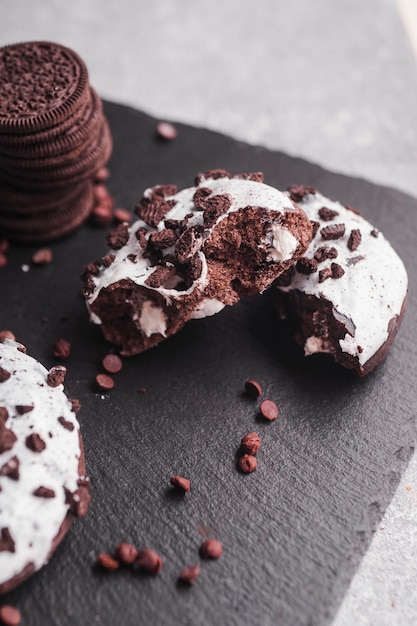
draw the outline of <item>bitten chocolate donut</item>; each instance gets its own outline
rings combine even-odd
[[[292,200],[279,191],[263,183],[262,174],[242,174],[233,177],[224,170],[212,170],[197,176],[195,186],[178,192],[173,185],[162,185],[146,190],[135,210],[141,219],[132,225],[122,224],[109,234],[108,242],[113,251],[99,261],[90,263],[83,273],[86,299],[92,322],[100,324],[106,338],[121,347],[122,355],[132,355],[153,346],[179,330],[190,319],[213,315],[225,306],[234,304],[243,296],[262,292],[303,254],[311,239],[311,225],[307,217]]]
[[[74,517],[86,515],[89,502],[89,482],[85,477],[84,454],[77,420],[74,412],[77,408],[77,401],[69,401],[63,391],[63,381],[66,369],[61,366],[52,368],[49,372],[38,362],[23,352],[24,347],[14,341],[7,340],[0,344],[0,595],[9,592],[45,564],[69,528]]]
[[[407,296],[407,274],[402,261],[382,234],[353,209],[325,197],[313,188],[294,184],[289,189],[289,196],[302,207],[312,221],[314,237],[305,255],[287,272],[278,279],[277,286],[280,311],[294,320],[297,328],[296,341],[303,346],[306,355],[322,352],[330,354],[337,362],[361,376],[367,374],[384,359],[395,337],[403,317]]]

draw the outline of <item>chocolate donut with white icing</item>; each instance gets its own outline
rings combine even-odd
[[[311,239],[311,224],[301,209],[285,194],[265,184],[261,174],[242,174],[234,176],[223,170],[212,170],[197,176],[195,186],[179,191],[173,185],[160,185],[146,190],[135,210],[140,219],[131,226],[122,224],[109,234],[108,243],[113,250],[99,261],[90,263],[84,270],[85,295],[92,322],[100,324],[106,339],[120,346],[122,355],[132,355],[141,352],[175,333],[190,319],[209,316],[238,301],[241,296],[263,292],[284,271],[303,255]]]
[[[89,482],[85,477],[84,455],[78,422],[75,416],[78,402],[69,400],[64,393],[62,384],[66,369],[60,366],[52,368],[49,372],[37,361],[26,354],[22,345],[10,340],[0,343],[0,594],[8,593],[45,564],[69,528],[74,517],[85,515],[90,501]]]
[[[385,357],[395,337],[401,323],[406,305],[408,280],[404,264],[385,237],[356,211],[324,196],[312,187],[294,185],[288,188],[290,197],[299,204],[312,221],[314,237],[307,251],[292,269],[282,275],[277,281],[278,305],[282,316],[288,315],[295,323],[297,330],[295,337],[297,342],[304,347],[305,354],[328,353],[343,366],[362,376],[373,370]]]

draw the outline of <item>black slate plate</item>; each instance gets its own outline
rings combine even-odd
[[[100,396],[92,384],[108,348],[98,328],[89,324],[83,301],[78,297],[80,268],[106,251],[103,230],[86,227],[53,246],[54,262],[23,273],[21,266],[30,260],[34,247],[11,247],[8,266],[0,271],[0,328],[11,328],[28,350],[48,367],[55,363],[50,350],[57,336],[73,342],[66,383],[71,396],[82,400],[81,422],[94,497],[88,517],[75,525],[47,567],[3,600],[20,607],[27,626],[104,624],[108,625],[325,624],[330,622],[393,494],[412,451],[415,438],[416,397],[414,380],[416,315],[417,258],[415,254],[417,202],[404,194],[329,172],[307,162],[236,141],[209,131],[179,125],[178,140],[167,144],[154,137],[155,120],[132,109],[109,103],[105,106],[115,140],[110,188],[119,205],[131,208],[147,185],[169,182],[188,187],[197,171],[223,166],[233,172],[262,170],[268,183],[281,187],[297,182],[315,185],[331,196],[358,207],[389,238],[405,260],[410,276],[410,301],[404,323],[386,362],[365,380],[358,379],[322,358],[304,359],[274,319],[270,295],[249,299],[209,319],[190,323],[181,333],[145,354],[125,360],[113,391]],[[123,570],[109,575],[93,568],[97,552],[110,550],[121,539],[157,549],[164,558],[164,569],[157,579]],[[218,562],[201,562],[202,575],[193,589],[179,589],[175,580],[184,565],[199,563],[198,548],[205,535],[219,537],[226,552]],[[255,428],[263,438],[257,473],[242,476],[235,470],[235,455],[241,436]],[[257,402],[242,395],[243,381],[250,376],[262,382],[265,396],[279,403],[280,418],[270,425],[257,419]],[[168,487],[169,476],[178,473],[190,477],[193,491],[185,497],[177,497]],[[137,393],[140,386],[147,387],[147,394]]]

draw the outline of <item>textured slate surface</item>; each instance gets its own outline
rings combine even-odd
[[[97,328],[89,324],[82,300],[78,296],[80,267],[106,251],[103,231],[86,227],[53,247],[54,263],[22,273],[20,266],[30,260],[33,247],[13,247],[8,266],[1,271],[0,328],[11,328],[32,354],[48,366],[52,365],[51,346],[59,335],[73,342],[67,378],[70,395],[80,398],[83,406],[80,414],[89,471],[94,487],[90,515],[73,528],[48,566],[5,600],[21,607],[27,625],[154,624],[304,624],[329,624],[394,491],[414,445],[416,404],[413,369],[417,350],[410,339],[416,333],[416,260],[414,252],[417,202],[402,193],[334,174],[304,161],[241,143],[208,131],[182,126],[176,143],[165,144],[154,138],[155,120],[132,109],[108,103],[106,108],[115,140],[110,187],[118,204],[131,208],[146,186],[167,181],[189,186],[195,172],[219,166],[235,171],[264,170],[267,182],[282,187],[295,182],[311,183],[330,195],[357,207],[387,235],[404,259],[410,276],[410,299],[406,318],[387,361],[365,380],[359,380],[320,358],[304,360],[274,319],[270,295],[252,298],[209,319],[191,323],[180,334],[145,354],[126,360],[112,393],[99,395],[92,382],[108,349]],[[120,539],[155,548],[164,556],[165,567],[157,580],[123,571],[108,575],[93,568],[96,552],[111,549]],[[193,589],[178,589],[175,578],[184,565],[199,562],[198,547],[207,532],[224,542],[225,554],[218,562],[202,563],[202,575]],[[258,472],[244,477],[235,471],[235,455],[241,436],[255,428],[263,438]],[[280,404],[279,421],[269,425],[257,420],[257,403],[241,395],[243,381],[250,376],[262,382],[266,396]],[[174,496],[168,488],[168,477],[176,472],[190,477],[193,491],[184,498]],[[140,385],[149,389],[145,395],[137,393]]]

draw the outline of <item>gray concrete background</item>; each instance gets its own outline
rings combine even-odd
[[[88,65],[91,82],[104,98],[132,105],[162,119],[177,120],[214,129],[255,144],[260,144],[311,160],[333,170],[365,178],[417,194],[417,64],[394,0],[223,0],[217,4],[197,0],[126,0],[116,3],[109,0],[42,0],[0,0],[0,45],[31,39],[53,39],[76,49]],[[335,621],[335,626],[404,625],[417,623],[417,461],[414,457],[355,577]],[[413,0],[400,0],[401,5],[411,7]]]

